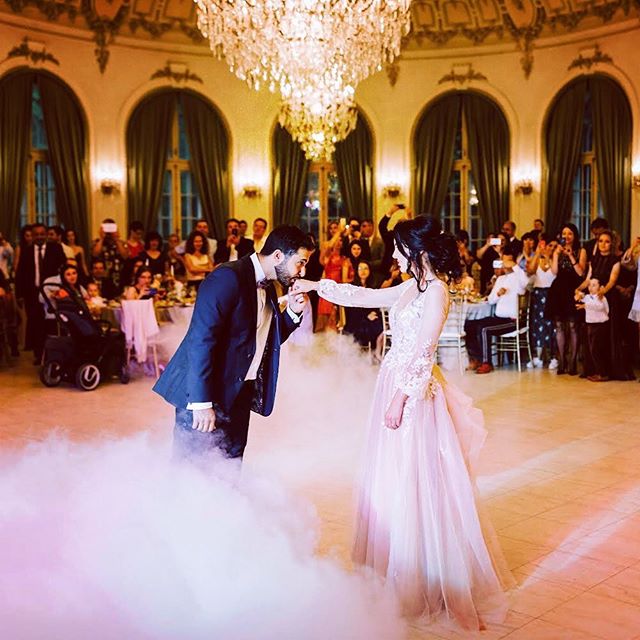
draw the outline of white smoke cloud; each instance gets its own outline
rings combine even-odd
[[[171,462],[168,440],[145,434],[126,439],[74,444],[61,436],[0,457],[0,617],[3,637],[14,639],[48,638],[81,639],[276,639],[395,639],[405,634],[388,594],[372,579],[347,572],[336,560],[315,555],[319,526],[313,507],[291,491],[310,483],[320,492],[325,482],[349,492],[355,477],[376,369],[351,350],[335,352],[321,339],[312,350],[284,355],[276,412],[268,419],[252,417],[250,443],[240,485],[234,485],[235,470],[231,462],[218,459],[207,467],[207,472]]]

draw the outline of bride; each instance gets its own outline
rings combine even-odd
[[[364,467],[360,483],[353,558],[356,563],[374,568],[395,592],[406,615],[435,617],[442,613],[467,629],[483,629],[486,622],[500,622],[507,610],[505,587],[510,582],[507,570],[498,567],[500,551],[490,551],[490,526],[485,529],[478,512],[471,469],[485,437],[482,415],[461,392],[446,382],[435,362],[437,343],[448,313],[449,295],[446,280],[460,277],[461,268],[455,239],[442,231],[438,219],[422,216],[397,224],[394,230],[396,248],[393,254],[401,269],[412,278],[394,288],[375,290],[324,280],[317,282],[297,281],[294,288],[304,293],[316,289],[321,297],[335,304],[353,307],[389,307],[393,345],[382,363],[373,399]]]

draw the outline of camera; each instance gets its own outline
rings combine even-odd
[[[501,238],[491,238],[489,244],[492,246],[500,246],[502,242]]]
[[[566,244],[566,239],[562,237],[561,237],[558,242],[559,242],[560,246],[563,246],[563,248]]]
[[[495,260],[492,262],[492,266],[494,269],[498,269],[503,268],[503,260]]]

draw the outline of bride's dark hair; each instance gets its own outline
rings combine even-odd
[[[407,259],[409,263],[408,273],[416,278],[420,291],[425,272],[422,257],[424,254],[432,270],[439,276],[445,276],[450,280],[458,280],[462,274],[462,268],[456,240],[454,236],[442,231],[441,223],[436,217],[421,215],[412,219],[401,221],[394,228],[394,238],[399,250]]]

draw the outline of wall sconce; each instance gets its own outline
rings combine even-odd
[[[261,189],[258,185],[252,184],[247,184],[242,187],[242,194],[244,198],[253,199],[260,198],[262,194]]]
[[[516,194],[525,195],[530,195],[533,191],[533,184],[531,179],[524,178],[526,179],[521,179],[516,182],[514,186]]]
[[[632,187],[635,189],[640,189],[640,173],[632,175]]]
[[[383,187],[383,193],[384,197],[391,199],[396,199],[401,194],[402,190],[400,184],[391,183],[393,184],[388,184]]]
[[[120,184],[116,179],[103,179],[100,183],[100,192],[106,196],[116,195],[120,193]]]

